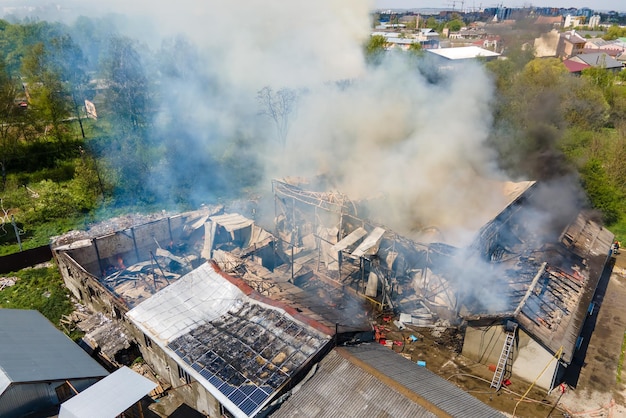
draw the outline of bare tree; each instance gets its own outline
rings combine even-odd
[[[267,86],[257,92],[257,98],[262,108],[261,113],[269,117],[274,122],[279,142],[283,147],[286,145],[288,132],[292,121],[291,116],[295,111],[298,97],[296,91],[292,89],[286,88],[281,89],[275,92]]]

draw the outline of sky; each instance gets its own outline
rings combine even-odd
[[[548,0],[536,2],[532,2],[519,0],[502,0],[498,1],[478,0],[466,0],[464,6],[467,9],[478,8],[495,7],[496,5],[501,4],[506,7],[540,6],[566,8],[573,7],[580,8],[587,7],[593,10],[603,11],[612,10],[618,10],[622,11],[626,10],[626,4],[619,5],[620,1],[612,0]],[[430,7],[441,8],[451,8],[454,1],[456,9],[461,9],[461,0],[375,0],[375,7],[384,9],[389,8],[426,8]]]

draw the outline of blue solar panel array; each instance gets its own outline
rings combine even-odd
[[[244,303],[237,312],[231,312],[176,339],[168,345],[185,363],[189,365],[247,415],[251,415],[261,407],[277,389],[281,387],[289,378],[325,341],[289,318],[273,310],[267,309],[254,304]]]

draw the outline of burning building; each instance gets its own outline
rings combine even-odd
[[[224,213],[223,207],[205,207],[200,210],[171,216],[164,214],[155,217],[118,219],[102,223],[88,231],[71,233],[53,240],[53,253],[67,286],[80,301],[92,310],[114,320],[159,378],[161,390],[175,391],[187,404],[212,416],[220,414],[225,409],[235,416],[253,416],[288,389],[341,338],[352,338],[360,332],[371,330],[364,304],[323,281],[308,289],[291,280],[293,268],[285,268],[281,256],[276,254],[275,241],[270,234],[242,215]],[[109,344],[106,338],[96,342],[98,334],[91,334],[90,345],[96,352]],[[343,308],[350,309],[350,319],[340,322],[339,318],[347,314]]]
[[[586,317],[594,311],[593,298],[600,279],[609,261],[613,234],[594,221],[590,212],[572,210],[564,211],[555,217],[541,207],[547,197],[540,185],[530,181],[514,187],[507,205],[477,232],[473,243],[463,249],[439,242],[421,243],[404,238],[383,227],[358,217],[359,205],[341,194],[305,191],[292,184],[274,181],[278,235],[287,255],[291,253],[291,264],[300,266],[297,260],[313,253],[317,269],[347,290],[400,315],[401,320],[417,326],[457,326],[465,331],[463,353],[472,360],[495,366],[492,386],[498,390],[504,378],[512,373],[549,389],[562,381],[567,366],[571,364],[584,338],[582,334]],[[537,359],[549,364],[548,370],[538,380]]]
[[[459,315],[468,323],[463,351],[465,355],[483,363],[496,365],[492,386],[499,388],[506,369],[549,390],[562,381],[566,369],[574,360],[584,338],[583,333],[586,320],[595,311],[594,295],[611,257],[611,245],[614,235],[594,221],[591,214],[584,211],[563,217],[551,232],[548,227],[539,232],[528,227],[529,212],[523,209],[546,197],[534,187],[514,202],[482,229],[473,247],[475,256],[487,263],[498,275],[498,282],[491,282],[491,290],[503,302],[497,306],[487,306],[479,300],[468,300]],[[540,373],[545,364],[546,370]]]
[[[453,327],[465,331],[463,354],[476,361],[496,365],[493,384],[497,390],[508,373],[535,380],[527,373],[538,358],[557,359],[540,385],[549,389],[562,378],[564,369],[573,360],[593,295],[607,261],[613,236],[583,212],[561,217],[561,223],[553,228],[533,229],[528,221],[541,194],[539,186],[531,182],[509,189],[506,207],[484,224],[468,247],[456,247],[425,231],[422,241],[409,239],[368,218],[368,206],[341,193],[306,189],[292,182],[276,180],[272,182],[275,212],[273,234],[242,214],[230,213],[218,206],[180,214],[110,221],[83,233],[71,233],[54,240],[52,250],[68,289],[89,308],[115,320],[161,379],[161,387],[175,391],[190,405],[212,415],[225,409],[236,416],[251,416],[264,411],[291,388],[337,344],[373,339],[371,317],[374,310],[395,313],[402,323],[418,327]]]

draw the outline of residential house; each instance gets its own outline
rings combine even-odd
[[[583,52],[584,47],[586,43],[586,39],[577,34],[575,30],[573,30],[562,33],[560,36],[559,45],[557,51],[557,56],[563,59],[570,58]]]
[[[0,309],[0,416],[8,418],[17,418],[44,411],[50,411],[50,415],[56,415],[60,404],[75,395],[76,391],[81,392],[110,374],[75,343],[55,327],[38,311],[30,310]]]
[[[580,71],[585,68],[600,68],[605,69],[608,71],[617,72],[622,70],[623,64],[605,52],[595,52],[591,53],[583,53],[564,61],[564,63],[572,73],[572,68],[582,68]]]

